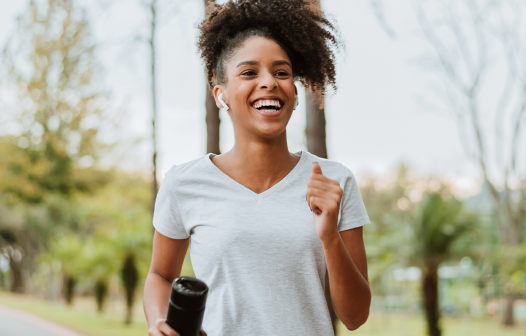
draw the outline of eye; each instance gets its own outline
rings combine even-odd
[[[242,72],[241,75],[248,76],[255,76],[256,74],[257,73],[253,70],[249,70]]]
[[[287,72],[283,70],[280,70],[275,73],[278,76],[287,76],[289,75],[288,72]]]

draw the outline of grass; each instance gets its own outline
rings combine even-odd
[[[120,302],[108,302],[104,314],[98,314],[95,307],[94,298],[75,298],[74,306],[70,307],[60,302],[51,302],[24,295],[18,295],[5,292],[0,292],[0,305],[28,312],[64,326],[83,335],[90,336],[146,336],[148,328],[142,309],[142,302],[136,302],[134,312],[134,322],[129,326],[125,326],[123,322],[124,318],[124,305]]]
[[[5,292],[0,292],[0,305],[28,312],[44,318],[87,336],[147,336],[147,326],[142,309],[142,301],[138,300],[135,305],[133,325],[129,326],[123,325],[124,307],[122,302],[115,300],[107,303],[104,315],[96,313],[94,299],[87,297],[76,298],[73,306],[69,307],[62,303],[46,301],[25,295],[17,295]],[[367,323],[355,331],[348,331],[340,321],[338,327],[338,336],[426,336],[424,318],[419,315],[396,313],[387,314],[372,312]],[[526,335],[526,324],[522,322],[513,328],[503,328],[500,324],[500,319],[444,318],[443,323],[443,336],[522,336]]]
[[[345,326],[340,322],[338,326],[338,336],[423,336],[427,335],[425,322],[423,316],[414,314],[398,313],[384,313],[372,312],[367,322],[356,331],[350,331],[346,330]],[[513,328],[505,328],[501,326],[500,319],[475,319],[466,317],[460,318],[445,317],[442,322],[443,336],[522,336],[526,335],[526,325],[523,321]]]

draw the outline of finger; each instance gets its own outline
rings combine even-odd
[[[148,336],[164,336],[158,328],[154,327],[152,328],[148,331]]]
[[[336,196],[330,195],[317,194],[310,197],[310,205],[309,205],[313,212],[317,214],[324,211],[329,212],[335,212],[339,207],[339,198],[335,197]],[[314,197],[323,201],[317,201],[319,202],[314,201]]]
[[[334,180],[331,179],[321,174],[316,173],[312,172],[309,178],[309,181],[313,180],[320,181],[324,182],[324,183],[336,185],[340,185],[338,181]]]
[[[207,336],[206,332],[202,329],[201,328],[200,335],[201,336]]]
[[[322,176],[322,172],[321,168],[317,162],[315,162],[317,161],[313,162],[312,167],[312,172],[316,174],[321,174]]]
[[[341,200],[341,194],[338,190],[334,189],[328,190],[317,188],[310,187],[308,191],[308,195],[310,196],[314,196],[323,198],[329,201],[331,201],[335,203],[339,203]]]
[[[319,206],[320,202],[318,202],[315,200],[319,197],[314,196],[310,196],[312,197],[309,197],[310,205],[310,207],[313,213],[317,215],[319,215],[323,212],[322,211]]]
[[[161,321],[158,326],[160,331],[165,335],[168,336],[176,336],[180,334],[178,333],[167,324],[166,321]]]
[[[327,198],[337,201],[340,201],[342,197],[343,193],[343,191],[338,187],[331,187],[323,186],[319,187],[313,186],[309,186],[307,189],[307,201],[310,196],[315,196]]]
[[[334,198],[333,202],[334,200],[336,203],[336,200],[333,195],[330,194],[323,190],[315,190],[311,188],[309,188],[307,192],[306,197],[307,203],[312,212],[316,209],[311,199],[312,197],[329,198]]]
[[[165,336],[168,335],[164,333],[159,330],[158,326],[153,326],[148,332],[148,336]]]
[[[328,209],[332,206],[331,202],[327,200],[324,198],[316,196],[311,196],[310,199],[311,203],[311,207],[314,213],[318,215],[322,214],[323,209]]]
[[[338,182],[334,183],[328,183],[328,182],[315,179],[311,179],[307,184],[307,188],[316,188],[324,190],[331,191],[337,193],[341,193],[339,192],[343,190]]]

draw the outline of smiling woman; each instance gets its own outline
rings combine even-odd
[[[329,45],[337,47],[341,44],[332,32],[334,28],[333,24],[326,19],[320,9],[319,1],[266,1],[256,0],[238,2],[230,1],[221,7],[211,2],[210,15],[203,21],[199,27],[201,33],[197,45],[205,62],[208,81],[211,89],[214,85],[223,83],[227,80],[225,69],[227,63],[243,42],[252,37],[257,36],[264,37],[273,41],[286,53],[288,58],[294,66],[292,74],[294,80],[298,80],[305,87],[317,92],[319,97],[323,96],[326,86],[330,85],[336,90],[335,77],[334,54]]]
[[[172,167],[167,173],[156,200],[153,224],[156,229],[151,267],[145,284],[144,307],[150,329],[149,335],[176,335],[165,320],[171,281],[180,275],[183,259],[190,243],[190,254],[196,277],[208,284],[209,290],[201,335],[334,335],[324,291],[326,269],[329,275],[332,301],[337,314],[348,329],[355,330],[368,318],[371,295],[368,282],[366,258],[361,227],[370,222],[353,173],[340,163],[318,157],[306,151],[290,153],[287,146],[286,127],[297,104],[296,80],[322,98],[327,85],[335,86],[334,56],[329,44],[338,45],[337,40],[330,31],[334,26],[324,18],[317,1],[295,0],[240,0],[214,6],[200,27],[199,48],[206,65],[209,84],[218,106],[227,109],[234,126],[235,146],[223,155],[212,154]]]

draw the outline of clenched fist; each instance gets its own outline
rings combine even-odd
[[[312,172],[308,183],[307,196],[307,201],[313,212],[315,227],[318,237],[324,242],[329,242],[339,235],[337,224],[341,199],[344,192],[337,181],[329,179],[323,175],[321,168],[317,162],[312,163]]]
[[[166,319],[157,319],[155,322],[154,326],[151,327],[148,332],[148,336],[178,336],[181,335],[174,330],[167,324]],[[200,332],[200,336],[207,336],[206,332],[201,328]]]

